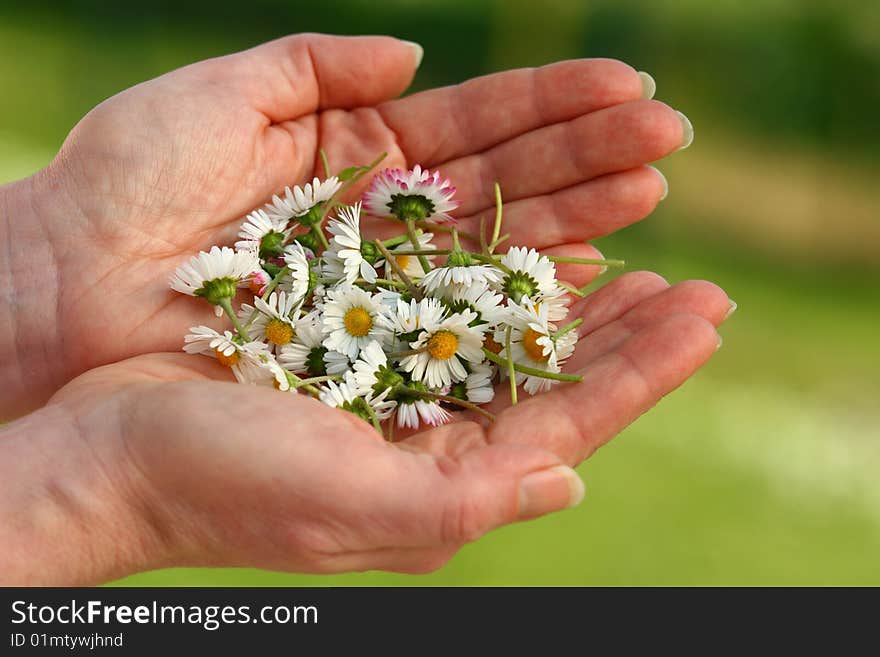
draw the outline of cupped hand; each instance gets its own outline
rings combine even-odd
[[[155,567],[189,565],[252,566],[279,570],[320,573],[374,569],[416,573],[437,569],[464,545],[498,526],[559,510],[578,502],[584,489],[571,469],[691,375],[721,344],[714,326],[725,320],[732,306],[724,293],[712,284],[694,281],[671,286],[654,274],[637,272],[622,276],[572,308],[572,317],[583,317],[581,341],[567,368],[584,376],[581,383],[562,385],[510,407],[500,386],[492,409],[499,415],[493,424],[460,412],[452,424],[416,433],[397,443],[386,443],[370,425],[344,411],[329,408],[309,396],[229,383],[229,370],[211,359],[178,354],[150,354],[92,370],[66,385],[37,415],[65,428],[66,434],[49,446],[26,431],[6,444],[30,451],[0,465],[0,475],[21,462],[31,463],[26,492],[14,505],[21,520],[14,537],[31,537],[20,551],[21,563],[6,563],[2,570],[17,583],[93,583]],[[45,476],[37,463],[48,460],[54,464]]]
[[[410,83],[422,54],[415,45],[391,38],[295,35],[237,54],[194,64],[137,86],[103,102],[77,125],[48,169],[15,186],[17,201],[8,203],[12,314],[1,327],[7,351],[26,355],[8,359],[3,371],[11,392],[4,397],[0,414],[9,416],[39,405],[64,383],[91,368],[141,354],[180,349],[182,334],[193,324],[210,323],[210,310],[198,301],[170,293],[165,283],[175,268],[196,251],[233,240],[242,216],[288,185],[322,174],[318,149],[324,149],[334,170],[371,161],[384,150],[388,167],[416,164],[438,169],[456,183],[462,204],[457,214],[468,231],[493,207],[492,185],[498,180],[505,193],[505,230],[511,233],[510,243],[534,246],[548,253],[595,257],[596,251],[583,242],[645,217],[666,192],[664,179],[645,165],[674,151],[690,140],[686,119],[662,103],[646,99],[641,77],[630,67],[611,60],[576,60],[540,68],[504,72],[393,101]],[[597,267],[569,271],[561,265],[560,277],[581,285],[597,273]]]

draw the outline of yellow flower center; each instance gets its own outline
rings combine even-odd
[[[450,331],[442,330],[436,333],[429,339],[427,344],[428,352],[433,358],[440,360],[446,360],[452,357],[456,352],[458,347],[459,341],[458,337]]]
[[[367,335],[370,331],[373,325],[372,319],[369,313],[362,307],[353,307],[346,312],[343,319],[345,328],[348,334],[354,337],[362,337]]]
[[[487,333],[484,338],[483,346],[491,352],[497,355],[502,351],[503,347],[501,344],[496,341],[491,333]]]
[[[219,348],[215,350],[216,357],[219,363],[227,367],[232,367],[239,362],[239,355],[237,351],[233,351],[232,353],[226,356]]]
[[[522,345],[524,350],[531,360],[541,363],[547,363],[549,359],[549,355],[544,355],[544,346],[538,343],[538,340],[546,336],[546,334],[540,333],[530,328],[525,331],[522,340]]]
[[[406,270],[410,262],[411,257],[407,255],[401,256],[395,256],[396,263],[401,270]]]
[[[273,318],[266,324],[266,336],[269,342],[275,345],[281,346],[290,343],[294,336],[294,328],[289,324],[277,318]]]

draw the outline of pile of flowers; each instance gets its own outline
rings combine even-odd
[[[210,356],[231,370],[240,383],[272,386],[281,392],[311,394],[328,405],[355,413],[391,439],[395,426],[412,428],[449,422],[455,411],[467,410],[493,417],[483,406],[494,400],[496,383],[507,379],[513,404],[520,384],[530,395],[545,391],[559,381],[579,381],[579,377],[560,372],[576,345],[578,320],[561,327],[556,324],[566,317],[568,294],[584,294],[556,280],[555,261],[608,265],[619,261],[548,257],[526,247],[510,247],[503,255],[495,252],[508,236],[501,235],[502,209],[500,190],[496,184],[496,213],[490,234],[484,221],[478,235],[460,233],[451,214],[459,205],[451,182],[417,165],[411,170],[387,169],[376,174],[360,202],[345,206],[338,199],[379,165],[383,156],[370,165],[349,168],[325,179],[290,188],[244,219],[235,248],[215,246],[179,267],[170,281],[173,290],[204,299],[232,324],[222,333],[205,326],[193,327],[185,338],[185,352]],[[387,239],[369,239],[360,226],[366,216],[387,220],[400,233]],[[247,292],[254,298],[235,309],[234,302]],[[448,244],[439,249],[434,235],[442,235]],[[466,239],[475,246],[470,251],[461,247]]]

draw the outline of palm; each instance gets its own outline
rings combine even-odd
[[[388,152],[387,165],[421,164],[439,169],[458,184],[463,225],[472,230],[492,204],[491,183],[499,179],[507,200],[505,224],[513,243],[535,246],[551,253],[590,256],[597,252],[583,242],[647,215],[662,194],[661,180],[643,165],[676,149],[683,139],[680,121],[671,108],[653,101],[638,101],[642,87],[634,71],[621,63],[602,60],[568,62],[543,69],[510,72],[387,102],[406,87],[414,71],[410,50],[395,39],[285,39],[238,55],[197,64],[136,87],[100,105],[78,125],[55,164],[73,183],[82,217],[54,236],[68,248],[60,277],[65,286],[60,320],[66,328],[68,378],[94,366],[139,354],[179,349],[184,331],[194,323],[210,323],[210,312],[200,303],[170,293],[164,285],[176,266],[197,250],[233,240],[241,217],[287,184],[317,175],[318,149],[323,148],[335,169],[372,160],[380,151]],[[560,276],[580,285],[596,274],[598,268],[562,269]]]

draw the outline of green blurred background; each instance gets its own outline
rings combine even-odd
[[[880,584],[880,292],[880,161],[876,154],[880,145],[880,2],[803,0],[543,1],[386,0],[382,3],[329,0],[314,4],[275,0],[119,3],[84,1],[0,4],[0,183],[25,176],[46,164],[79,117],[104,98],[135,83],[196,60],[241,49],[289,32],[386,33],[423,43],[427,53],[414,88],[448,84],[493,71],[575,57],[616,57],[655,75],[658,98],[687,113],[696,127],[695,145],[660,164],[670,183],[670,194],[650,219],[597,243],[607,256],[627,258],[630,267],[657,270],[671,281],[704,277],[722,284],[740,308],[723,330],[724,347],[705,369],[581,468],[589,493],[582,507],[531,523],[505,528],[466,548],[440,572],[419,577],[374,573],[319,577],[241,570],[172,570],[140,574],[123,581],[132,585],[463,585]]]

